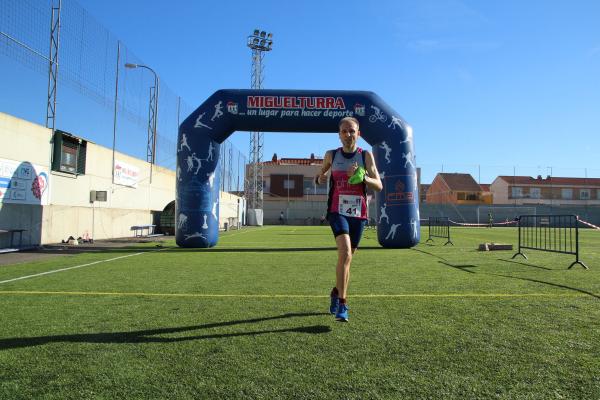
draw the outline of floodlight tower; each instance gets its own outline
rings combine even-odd
[[[62,0],[52,0],[51,18],[50,47],[49,55],[48,59],[49,63],[48,86],[47,104],[46,127],[52,129],[52,134],[54,134],[56,122],[57,88],[58,64],[59,48],[60,30],[61,24],[60,20],[61,16],[61,10]]]
[[[246,194],[248,213],[248,225],[263,225],[262,211],[263,209],[263,170],[262,161],[264,141],[264,136],[262,132],[250,132],[250,165],[248,171],[246,190]],[[251,89],[261,89],[263,80],[263,64],[264,52],[271,51],[273,42],[271,33],[255,29],[252,35],[247,36],[247,45],[252,51]]]

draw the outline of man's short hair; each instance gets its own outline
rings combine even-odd
[[[354,122],[356,125],[358,130],[360,129],[359,122],[356,118],[352,117],[345,117],[341,119],[338,124],[338,129],[340,129],[342,124],[345,122]]]

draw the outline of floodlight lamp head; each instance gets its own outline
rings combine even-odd
[[[273,35],[271,34],[273,33],[268,33],[267,38],[267,39],[271,40]]]
[[[265,38],[266,34],[266,33],[265,31],[261,31],[260,33],[260,37],[263,38]]]
[[[254,29],[253,35],[258,36],[259,34],[259,29]]]

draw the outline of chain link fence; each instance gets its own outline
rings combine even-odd
[[[57,97],[55,127],[109,148],[113,148],[113,132],[115,150],[142,159],[147,159],[151,100],[151,91],[154,85],[154,76],[149,70],[142,68],[125,68],[125,63],[148,65],[92,16],[75,0],[24,0],[1,0],[0,6],[0,79],[3,89],[2,111],[45,126],[48,96],[52,9],[60,7],[60,28],[58,52]],[[179,123],[195,109],[173,90],[160,77],[160,71],[156,71],[159,81],[155,160],[155,164],[175,170],[176,164],[177,134]],[[243,191],[244,155],[228,141],[222,144],[223,189],[227,191]]]

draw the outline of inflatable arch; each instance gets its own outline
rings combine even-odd
[[[235,131],[290,132],[338,132],[338,122],[342,117],[353,116],[359,120],[361,134],[364,140],[372,146],[375,160],[383,182],[383,189],[377,196],[377,234],[379,243],[386,248],[408,248],[416,245],[420,239],[420,230],[418,200],[418,186],[414,152],[412,130],[396,112],[372,92],[357,91],[301,90],[218,90],[182,122],[179,128],[177,148],[176,193],[176,241],[179,246],[203,248],[216,246],[218,238],[220,170],[219,165],[220,144]]]

